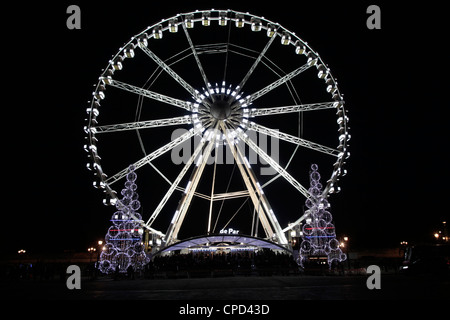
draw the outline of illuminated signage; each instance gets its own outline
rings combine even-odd
[[[239,234],[239,230],[235,230],[232,228],[227,228],[229,229],[224,229],[220,230],[220,234],[230,234],[234,235]]]

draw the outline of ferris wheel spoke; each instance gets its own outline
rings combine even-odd
[[[152,161],[163,154],[179,145],[184,142],[188,140],[195,135],[198,131],[192,129],[187,132],[151,153],[139,160],[133,164],[135,166],[136,170],[144,165],[149,162]],[[127,174],[128,167],[108,178],[105,182],[110,185],[116,182],[121,179]]]
[[[202,65],[198,56],[198,55],[197,51],[187,30],[185,23],[183,23],[182,26],[191,49],[195,59],[200,72],[204,82],[207,89],[209,88],[210,84],[205,73]],[[211,94],[211,98],[213,101],[214,103],[214,98]]]
[[[158,101],[172,105],[186,110],[191,111],[191,104],[187,102],[171,97],[161,94],[145,89],[132,85],[116,80],[108,79],[107,83],[112,86],[117,88],[137,94],[141,96],[149,98]]]
[[[265,108],[249,109],[249,117],[253,117],[270,115],[279,114],[294,113],[298,112],[311,111],[329,109],[335,108],[338,102],[326,102],[322,103],[305,104],[288,106],[274,107]]]
[[[145,53],[154,61],[167,73],[185,89],[196,99],[198,95],[195,89],[182,78],[171,68],[162,60],[146,46],[143,43],[139,45],[139,48]]]
[[[179,183],[180,183],[182,178],[183,178],[202,149],[204,143],[200,143],[192,155],[178,175],[174,182],[171,185],[169,189],[165,195],[160,202],[157,208],[156,208],[147,222],[146,225],[151,226],[173,193],[178,187]]]
[[[261,60],[264,56],[276,37],[274,36],[272,37],[270,37],[270,39],[267,43],[266,45],[260,53],[259,55],[246,75],[238,85],[239,91],[240,92],[245,84],[252,74]],[[239,94],[238,92],[237,96]]]
[[[254,101],[264,95],[283,84],[289,81],[298,75],[310,68],[312,65],[307,63],[289,73],[275,81],[267,86],[256,92],[247,97],[246,102],[248,104]]]
[[[240,138],[242,140],[265,161],[281,175],[287,181],[295,188],[307,198],[310,196],[308,190],[304,187],[284,169],[272,158],[255,144],[249,137],[242,132],[238,130],[237,134]]]
[[[272,136],[273,137],[304,147],[320,152],[337,157],[341,151],[316,143],[312,142],[302,138],[296,137],[286,133],[259,125],[251,121],[248,125],[249,129],[253,130],[257,132]]]
[[[115,132],[131,130],[140,129],[145,129],[150,128],[171,126],[176,125],[191,124],[193,119],[189,116],[182,116],[180,117],[176,117],[163,119],[142,121],[126,123],[108,125],[93,127],[95,129],[96,133]]]

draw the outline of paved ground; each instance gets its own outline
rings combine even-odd
[[[11,299],[30,299],[99,300],[121,300],[125,299],[142,300],[230,300],[238,301],[245,300],[321,300],[328,299],[337,300],[410,299],[450,299],[450,277],[422,276],[411,276],[383,274],[381,278],[381,289],[369,290],[366,285],[367,276],[299,276],[243,277],[207,278],[187,279],[151,279],[121,280],[101,279],[94,281],[82,278],[80,290],[68,290],[64,281],[4,281],[0,283],[3,297]]]

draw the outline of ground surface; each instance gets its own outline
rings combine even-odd
[[[114,280],[107,278],[92,280],[81,278],[81,289],[68,290],[65,281],[7,281],[1,283],[2,296],[11,299],[81,299],[94,300],[102,299],[106,300],[115,299],[176,300],[295,300],[337,299],[339,300],[404,299],[450,299],[450,277],[424,276],[409,276],[390,274],[381,274],[381,289],[368,289],[366,282],[369,276],[290,276],[201,278],[169,279],[128,279]]]

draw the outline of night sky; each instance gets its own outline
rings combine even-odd
[[[61,1],[9,7],[4,13],[6,25],[2,26],[3,130],[3,169],[2,182],[4,186],[2,241],[7,252],[25,249],[30,252],[60,252],[64,250],[84,250],[105,235],[114,209],[102,205],[102,194],[92,187],[93,176],[86,169],[87,156],[83,149],[86,109],[95,83],[112,55],[135,34],[164,18],[196,9],[231,9],[255,14],[279,23],[307,41],[319,53],[337,78],[349,112],[352,139],[350,143],[351,156],[347,163],[348,174],[340,180],[341,192],[329,198],[338,235],[348,235],[356,248],[395,247],[402,241],[432,241],[432,233],[448,216],[449,153],[448,148],[448,74],[447,49],[448,28],[445,5],[436,1],[391,3],[382,1],[335,1],[331,4],[321,1],[305,2],[207,1],[157,2],[109,2],[102,5],[89,2],[77,2],[81,9],[81,30],[67,30],[66,25],[66,9],[72,2]],[[366,26],[366,9],[372,3],[381,7],[381,30],[368,30]]]

